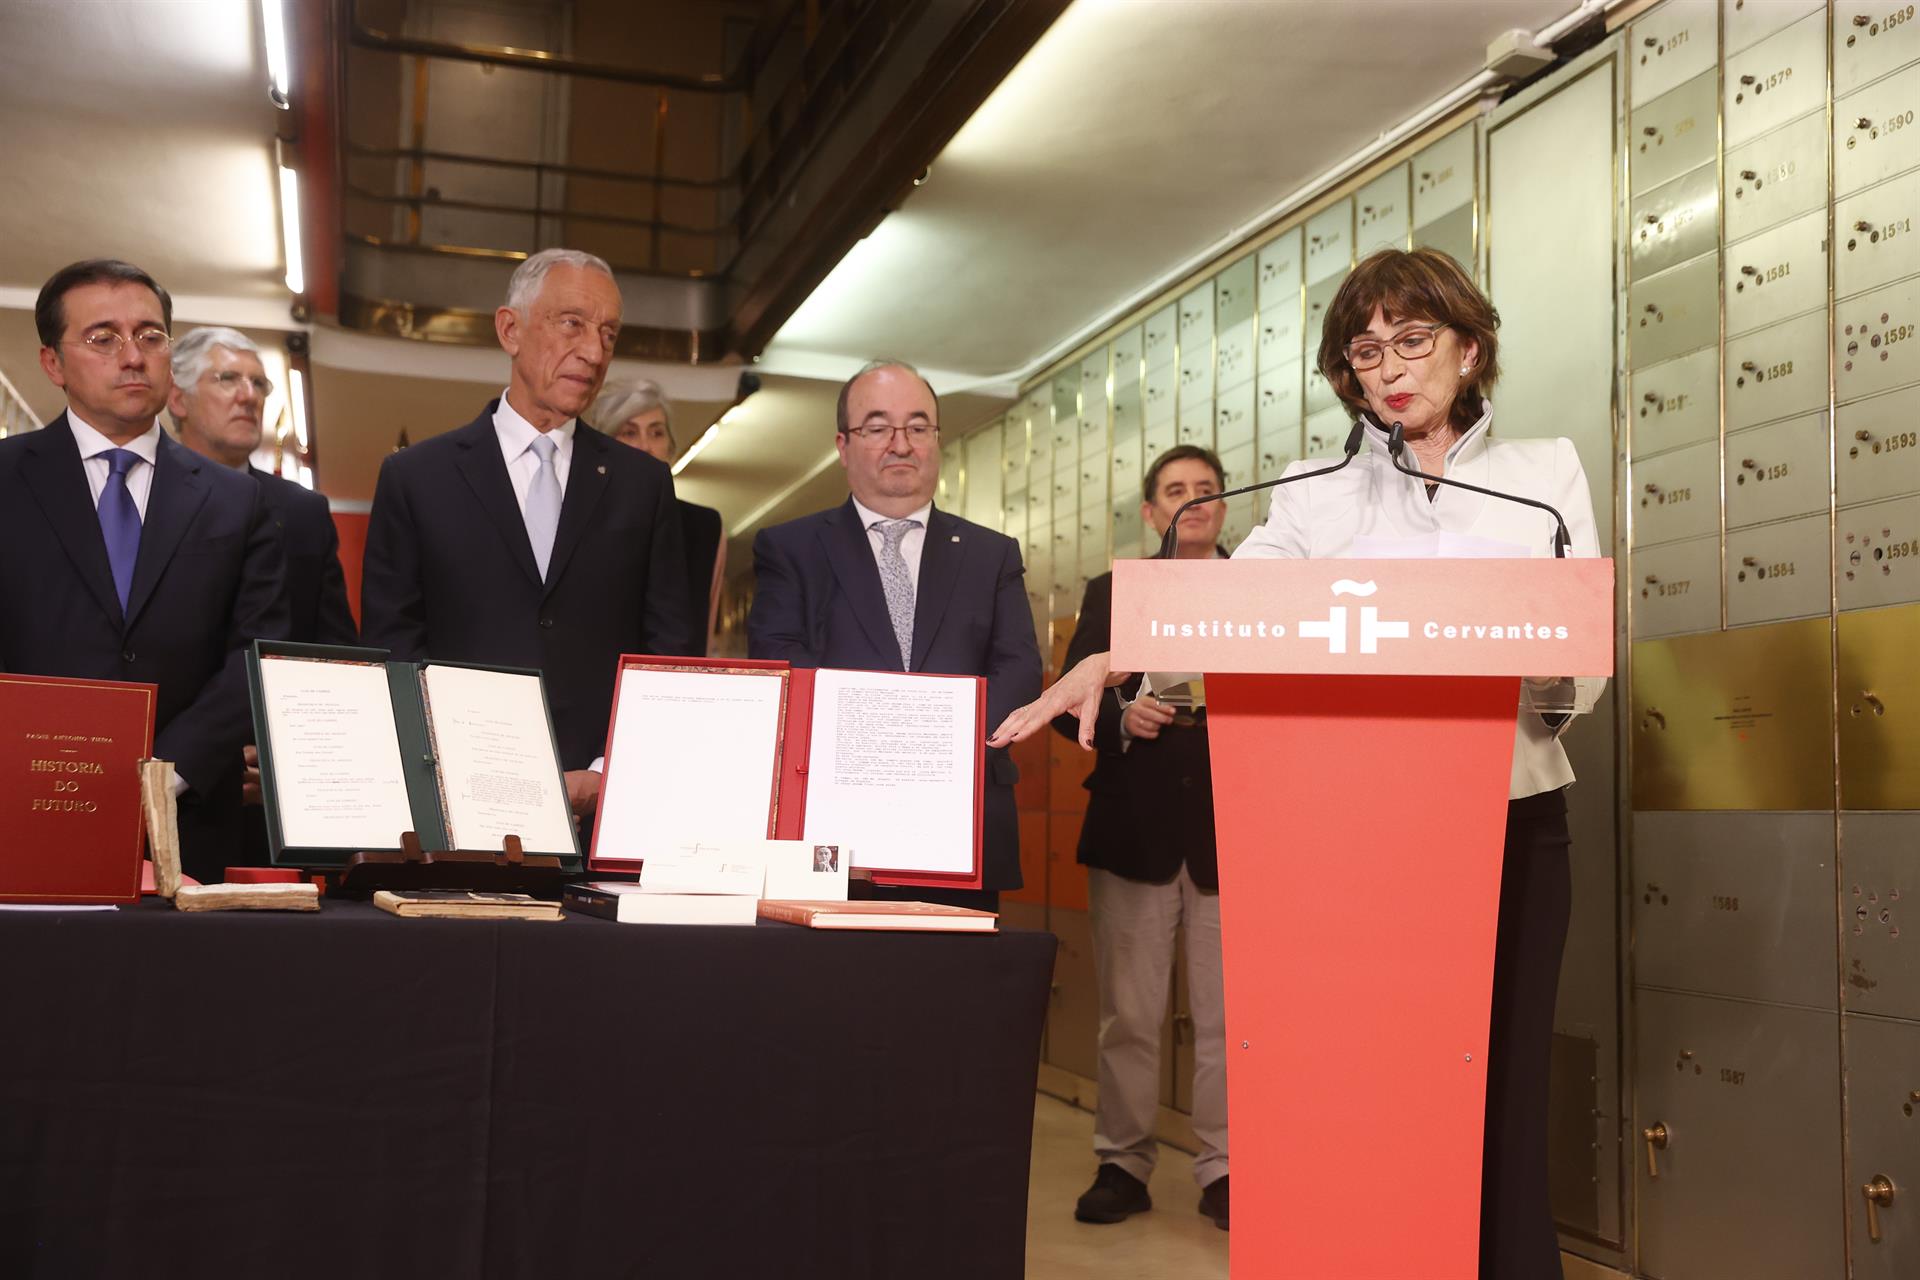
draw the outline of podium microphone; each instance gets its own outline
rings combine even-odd
[[[1539,500],[1486,488],[1436,475],[1427,474],[1404,464],[1403,458],[1406,448],[1403,424],[1397,421],[1392,424],[1388,440],[1388,450],[1393,466],[1402,473],[1422,480],[1428,483],[1446,485],[1536,508],[1549,514],[1557,521],[1553,543],[1555,558],[1566,558],[1571,547],[1571,539],[1564,519],[1557,509]]]
[[[1286,476],[1238,488],[1205,495],[1189,500],[1180,507],[1165,531],[1160,549],[1153,558],[1160,559],[1172,559],[1177,543],[1177,526],[1188,510],[1208,502],[1221,501],[1294,482],[1330,474],[1344,468],[1351,463],[1358,452],[1363,438],[1363,425],[1356,420],[1343,447],[1344,458],[1334,465],[1290,476]]]

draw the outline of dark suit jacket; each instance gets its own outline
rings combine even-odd
[[[750,657],[757,659],[783,659],[797,666],[899,671],[899,651],[870,541],[850,500],[841,506],[763,530],[754,538],[755,594],[748,620]],[[988,713],[982,734],[990,732],[1007,714],[1039,697],[1041,668],[1018,543],[1004,535],[935,509],[930,516],[919,567],[911,671],[986,676]],[[1013,790],[1018,772],[1004,750],[987,752],[983,844],[984,890],[1020,888],[1019,833]]]
[[[344,576],[339,557],[339,537],[325,497],[279,476],[249,467],[279,528],[287,565],[287,588],[292,640],[309,643],[351,645],[358,644],[357,630],[347,598]]]
[[[220,466],[161,435],[127,609],[123,613],[111,576],[105,543],[73,432],[63,415],[44,430],[0,441],[0,660],[0,668],[16,672],[157,684],[155,754],[173,762],[190,787],[179,806],[184,868],[196,878],[213,879],[238,856],[241,748],[253,737],[243,654],[252,638],[285,639],[289,629],[280,538],[258,485],[248,477]]]
[[[724,532],[721,514],[715,509],[678,500],[676,506],[680,521],[687,568],[688,603],[690,627],[688,654],[704,655],[707,645],[714,570]]]
[[[547,580],[542,583],[493,425],[494,401],[472,423],[389,456],[380,470],[369,523],[362,582],[362,641],[406,660],[438,659],[524,667],[542,670],[564,769],[583,769],[604,751],[618,659],[622,652],[683,655],[687,638],[685,570],[671,480],[666,465],[579,422]]]
[[[1090,795],[1077,853],[1078,861],[1136,881],[1163,883],[1173,879],[1184,861],[1196,885],[1216,891],[1218,881],[1208,741],[1204,720],[1194,727],[1167,726],[1156,739],[1137,739],[1122,751],[1120,702],[1111,689],[1103,695],[1094,737],[1095,765],[1084,784]],[[1089,580],[1075,631],[1065,656],[1063,669],[1110,647],[1112,573]],[[1077,742],[1079,721],[1070,715],[1057,718],[1053,727]],[[1136,674],[1121,688],[1129,698],[1136,694],[1140,678]]]

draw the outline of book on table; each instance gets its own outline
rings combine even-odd
[[[981,677],[797,668],[783,662],[625,655],[620,659],[589,867],[598,872],[633,872],[647,861],[701,845],[736,846],[768,838],[830,844],[846,851],[848,866],[882,884],[979,888],[986,731],[985,681]]]
[[[448,890],[419,890],[401,891],[381,890],[374,894],[373,901],[380,909],[403,918],[446,919],[490,919],[557,920],[561,918],[561,904],[521,893]]]
[[[623,924],[755,925],[760,898],[754,893],[723,893],[647,892],[641,885],[628,882],[586,882],[563,886],[562,906],[568,911],[591,915]]]
[[[401,850],[410,832],[428,853],[461,850],[500,854],[513,836],[525,855],[550,855],[566,872],[580,869],[580,853],[544,686],[539,672],[462,663],[393,661],[380,649],[256,641],[247,661],[271,855],[274,864],[316,868],[345,867],[360,853]]]
[[[819,902],[766,899],[759,903],[759,917],[821,930],[869,930],[997,933],[997,914],[935,903],[866,900],[846,902]]]

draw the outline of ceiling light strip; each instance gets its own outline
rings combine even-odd
[[[798,479],[791,483],[733,525],[728,534],[730,538],[739,536],[800,491],[807,485],[834,465],[838,458],[838,450],[828,452]]]
[[[670,466],[671,474],[677,478],[703,450],[709,446],[718,434],[720,423],[717,421],[708,427],[680,457]]]

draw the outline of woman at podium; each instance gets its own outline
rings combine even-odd
[[[1574,446],[1568,439],[1496,439],[1490,393],[1498,377],[1497,313],[1459,264],[1438,250],[1380,250],[1356,266],[1327,309],[1318,369],[1356,416],[1362,432],[1351,462],[1331,471],[1324,460],[1293,463],[1276,486],[1268,518],[1234,551],[1234,558],[1399,558],[1552,555],[1561,522],[1528,499],[1559,511],[1573,556],[1599,555],[1590,489]],[[1481,1194],[1480,1275],[1523,1280],[1559,1273],[1559,1250],[1547,1194],[1548,1075],[1553,1009],[1571,908],[1570,841],[1564,790],[1574,778],[1559,736],[1568,716],[1535,706],[1569,706],[1553,696],[1574,682],[1531,678],[1516,723],[1495,950]],[[1013,714],[990,741],[999,744],[1026,736],[1060,713],[1079,713],[1085,741],[1104,686],[1122,679],[1100,653],[1063,675],[1036,704]],[[1385,768],[1447,768],[1446,761],[1391,761]],[[1598,692],[1593,682],[1580,681],[1585,702]]]

